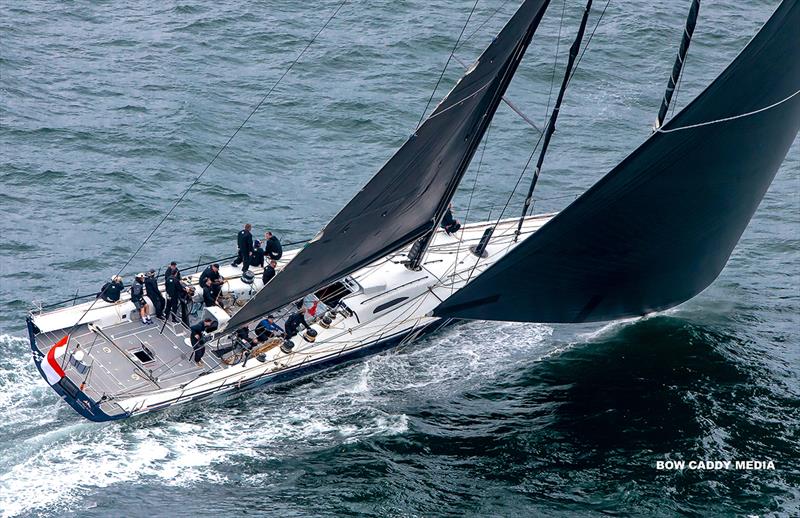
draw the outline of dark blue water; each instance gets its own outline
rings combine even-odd
[[[337,2],[94,3],[30,1],[0,3],[0,234],[0,511],[5,516],[426,515],[800,515],[800,145],[795,144],[720,279],[700,296],[663,315],[602,326],[566,326],[464,323],[407,347],[285,386],[109,425],[86,423],[59,401],[34,370],[24,336],[24,317],[33,300],[58,300],[96,288],[120,267],[337,6]],[[131,271],[160,266],[175,258],[184,266],[233,253],[233,235],[245,220],[290,242],[312,236],[360,188],[412,131],[473,3],[434,1],[348,3],[133,263]],[[560,210],[648,136],[669,73],[689,2],[612,0],[571,85],[537,191],[536,212]],[[677,101],[682,107],[720,72],[770,15],[777,1],[705,2]],[[583,4],[569,0],[552,4],[508,95],[537,122],[545,120],[559,32],[559,74]],[[516,181],[537,134],[504,107],[493,122],[468,220],[475,221],[496,213]],[[516,2],[480,1],[457,55],[471,62],[512,13]],[[773,460],[775,470],[659,471],[657,460]],[[474,166],[456,199],[457,214],[464,219],[476,171]],[[434,100],[438,101],[462,72],[453,62]]]

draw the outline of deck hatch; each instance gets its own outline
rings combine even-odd
[[[140,363],[145,364],[151,363],[155,361],[155,355],[153,352],[146,344],[142,343],[141,348],[129,351]]]

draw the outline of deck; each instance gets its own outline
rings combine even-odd
[[[223,366],[219,359],[207,349],[202,359],[203,367],[197,366],[191,357],[192,348],[188,341],[189,330],[181,324],[167,323],[154,319],[152,324],[146,325],[139,321],[121,323],[106,329],[82,324],[72,335],[69,357],[59,359],[67,377],[95,401],[110,398],[128,396],[181,385],[195,379],[204,372],[209,372]],[[63,336],[57,332],[37,334],[37,345],[43,353]],[[84,352],[83,365],[75,361],[73,355],[79,350]]]

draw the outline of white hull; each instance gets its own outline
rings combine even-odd
[[[288,355],[275,346],[259,359],[251,358],[245,364],[225,365],[207,354],[206,365],[199,369],[188,357],[188,333],[183,326],[158,324],[149,326],[139,323],[135,308],[125,295],[116,305],[99,301],[89,310],[89,303],[31,315],[31,338],[35,360],[41,372],[49,348],[80,320],[83,335],[76,331],[71,341],[83,340],[84,365],[92,365],[91,373],[70,361],[60,360],[67,380],[53,384],[53,388],[82,415],[94,420],[117,419],[261,384],[291,378],[305,372],[409,341],[446,323],[429,315],[436,306],[503,256],[517,244],[513,239],[517,218],[500,221],[487,250],[488,256],[478,259],[468,248],[476,245],[489,223],[467,225],[453,236],[438,231],[419,271],[411,271],[401,264],[408,250],[401,250],[358,271],[346,280],[351,292],[342,299],[353,314],[339,313],[327,329],[318,323],[311,324],[318,334],[313,344],[298,336],[293,339],[296,346]],[[255,269],[256,281],[251,286],[239,280],[239,268],[225,265],[220,271],[227,279],[223,293],[244,302],[261,288],[260,268]],[[147,344],[165,362],[148,382],[145,366],[137,366],[137,359],[126,345],[133,341]],[[526,218],[520,241],[552,218],[550,214]],[[287,251],[279,268],[297,252]],[[101,347],[94,346],[99,337],[110,342]],[[211,341],[210,348],[225,344]],[[190,277],[196,284],[199,273]]]

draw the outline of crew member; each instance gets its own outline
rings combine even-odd
[[[144,282],[145,276],[143,272],[136,275],[130,291],[131,299],[139,313],[143,324],[150,324],[152,322],[149,316],[149,309],[144,297],[145,289]]]
[[[192,346],[193,359],[199,368],[203,366],[201,360],[205,352],[205,340],[204,333],[212,329],[213,323],[213,319],[205,319],[190,327],[190,342]]]
[[[106,302],[111,303],[115,303],[119,301],[121,293],[124,288],[122,276],[116,275],[112,277],[111,281],[104,284],[97,296]]]
[[[203,286],[203,301],[205,307],[221,306],[218,301],[213,286],[211,278],[206,278],[205,283]]]
[[[232,266],[237,266],[243,263],[242,270],[244,272],[248,270],[253,251],[253,238],[251,233],[252,225],[248,223],[244,227],[237,235],[238,257],[232,264]]]
[[[275,260],[270,260],[268,265],[264,269],[262,277],[262,281],[265,286],[275,275],[277,263]]]
[[[255,239],[254,244],[254,248],[250,264],[252,266],[264,267],[265,251],[261,246],[261,242]]]
[[[200,277],[199,284],[204,287],[206,284],[206,279],[212,279],[212,284],[211,286],[215,300],[219,295],[225,281],[224,277],[219,273],[219,263],[214,263],[207,267],[202,273]]]
[[[159,289],[155,270],[153,269],[146,273],[144,285],[146,290],[147,297],[151,300],[154,305],[155,314],[157,318],[162,319],[166,302]]]
[[[444,215],[441,221],[441,226],[448,234],[452,234],[458,231],[462,227],[459,221],[455,219],[452,213],[452,203],[449,203],[447,211]]]
[[[167,300],[166,311],[164,317],[166,321],[172,316],[172,321],[176,323],[179,322],[177,315],[177,311],[181,290],[181,275],[176,262],[172,261],[166,271],[164,276],[165,282],[165,289],[167,296]]]
[[[178,300],[180,304],[181,314],[181,320],[185,326],[189,327],[189,305],[192,304],[195,293],[195,289],[192,285],[187,285],[181,282],[179,286]]]
[[[260,342],[264,342],[270,338],[283,335],[284,331],[279,325],[275,323],[273,315],[269,315],[266,319],[261,320],[255,329],[257,338]]]
[[[271,231],[265,232],[265,243],[264,248],[265,256],[273,260],[280,260],[282,256],[282,246],[278,238],[273,235]]]
[[[285,323],[286,337],[291,338],[297,334],[298,330],[301,325],[307,329],[311,326],[305,321],[306,308],[301,302],[297,312],[294,313],[288,317]]]

